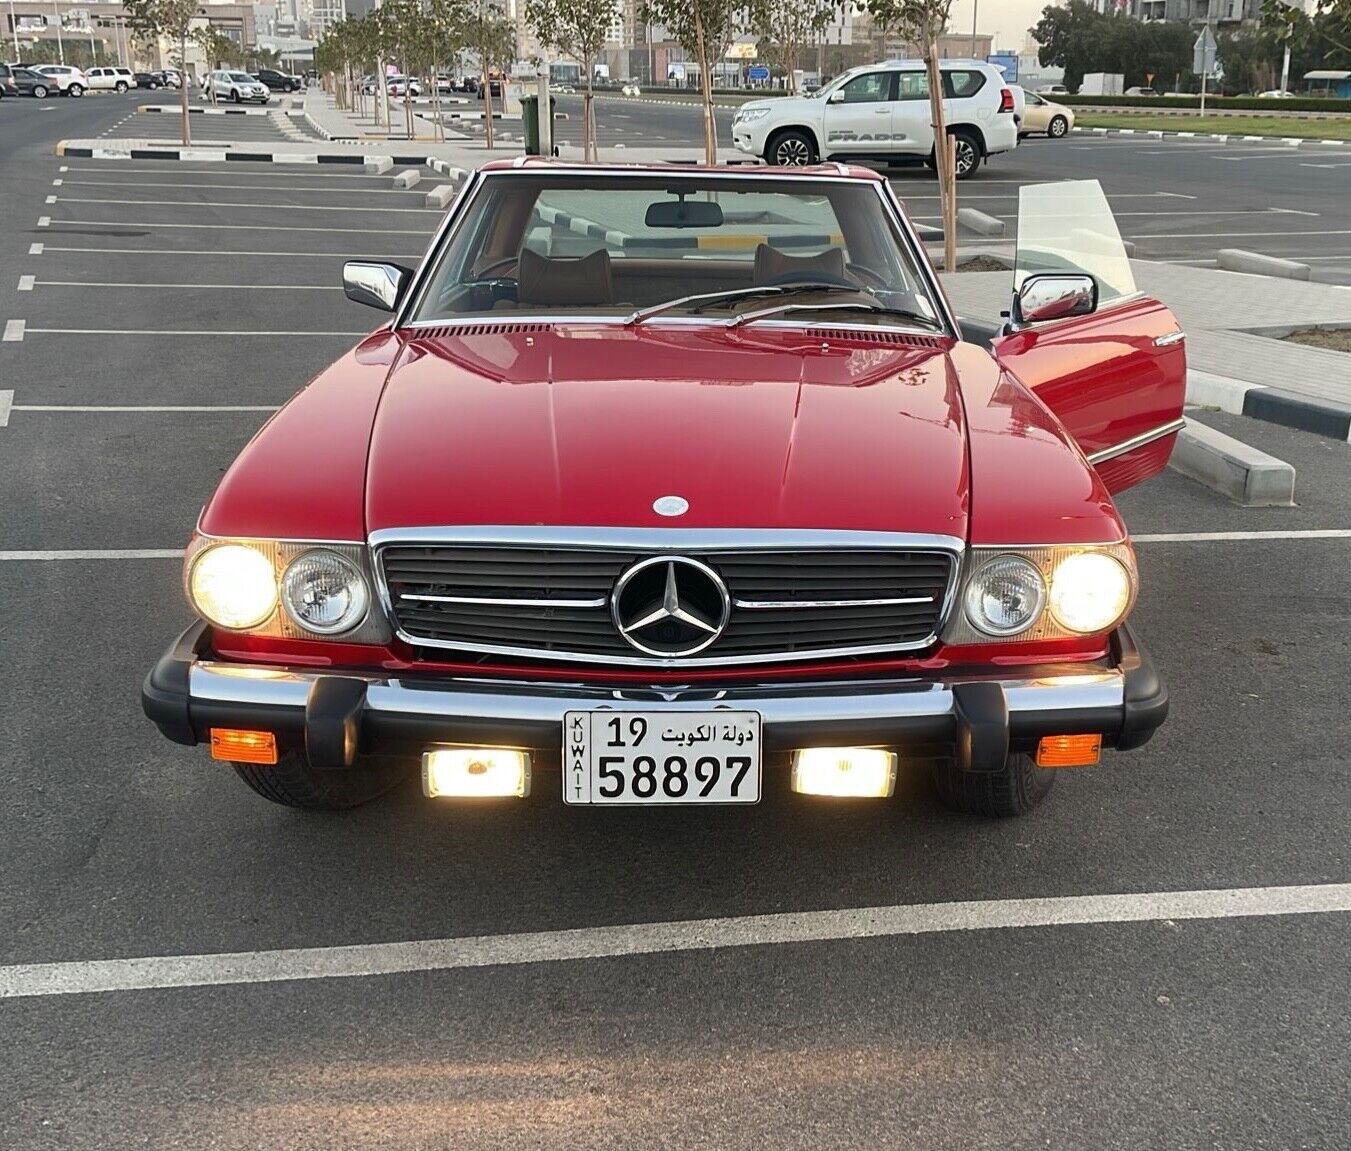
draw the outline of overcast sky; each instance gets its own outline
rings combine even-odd
[[[976,0],[978,7],[977,32],[993,34],[996,49],[1016,50],[1021,47],[1026,29],[1037,23],[1043,9],[1050,0]],[[969,32],[972,24],[973,0],[953,0],[950,27],[955,32]]]

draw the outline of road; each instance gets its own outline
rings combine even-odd
[[[1248,143],[1077,134],[1061,141],[1029,138],[1014,154],[997,157],[960,189],[959,202],[1004,219],[1006,239],[994,242],[963,234],[964,246],[1007,242],[1016,232],[1017,188],[1023,184],[1062,179],[1099,179],[1110,196],[1123,236],[1135,242],[1139,256],[1211,266],[1219,248],[1240,248],[1309,262],[1317,280],[1351,285],[1351,145],[1328,147],[1306,143],[1296,149],[1278,142]],[[597,132],[601,146],[691,146],[703,140],[699,107],[603,97],[596,100]],[[894,182],[918,218],[936,226],[940,220],[934,177],[923,168],[895,169]],[[563,94],[556,107],[570,118],[557,123],[561,139],[580,146],[582,99]],[[732,109],[717,109],[719,140],[729,145]]]
[[[1149,747],[1061,779],[1048,802],[1027,820],[992,823],[950,815],[915,778],[885,806],[811,804],[775,785],[753,811],[564,810],[548,777],[524,804],[463,809],[423,800],[415,785],[351,814],[319,818],[268,806],[202,752],[167,744],[139,712],[140,678],[188,618],[175,555],[222,470],[269,412],[374,322],[337,289],[341,259],[352,254],[416,259],[437,216],[383,177],[308,167],[56,159],[55,138],[97,133],[124,112],[111,101],[0,105],[0,321],[25,320],[23,338],[0,343],[0,381],[15,404],[0,425],[0,697],[7,701],[0,750],[0,987],[18,964],[196,955],[219,977],[237,952],[259,972],[308,962],[290,948],[349,947],[350,977],[37,996],[0,1004],[0,1145],[7,1149],[234,1148],[825,1148],[1341,1148],[1351,1125],[1351,916],[1280,914],[1288,885],[1348,883],[1350,602],[1343,577],[1351,544],[1351,446],[1235,418],[1205,417],[1299,467],[1300,507],[1243,511],[1171,472],[1121,500],[1138,544],[1144,591],[1135,618],[1173,692],[1171,720]],[[510,962],[490,967],[375,974],[379,943],[487,936]],[[944,910],[968,900],[991,901],[960,930],[872,937],[873,907]],[[697,929],[670,929],[681,949],[627,955],[602,928],[621,925],[652,946],[651,924],[718,918],[728,946],[700,947]],[[1195,896],[1201,919],[1147,911],[1163,893],[1245,888],[1250,912],[1230,916],[1224,895]],[[1067,926],[1038,926],[1023,900],[1085,897]],[[1133,894],[1140,921],[1120,921],[1106,895]],[[838,918],[764,921],[837,909]],[[593,958],[549,959],[563,946]]]

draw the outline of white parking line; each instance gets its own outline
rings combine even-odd
[[[7,427],[14,395],[14,391],[11,389],[7,390],[0,390],[0,427]]]
[[[263,204],[257,201],[241,202],[177,201],[47,196],[47,203],[64,203],[183,207],[242,208],[254,210],[265,208],[270,211],[283,211],[300,210],[357,213],[421,213],[443,215],[442,211],[437,209],[402,207],[356,207],[325,205]]]
[[[1123,237],[1127,239],[1187,239],[1210,238],[1315,236],[1351,235],[1351,228],[1342,230],[1308,231],[1243,232],[1209,233],[1189,233],[1134,234]]]
[[[42,245],[34,245],[37,251],[30,250],[30,254],[42,254],[43,250],[50,252],[69,252],[115,254],[193,256],[285,257],[289,258],[304,257],[333,260],[343,260],[347,258],[346,253],[335,253],[268,250],[174,249],[87,247]],[[420,260],[423,253],[388,254],[390,259]]]
[[[31,290],[33,286],[52,286],[105,288],[132,288],[144,291],[150,289],[216,289],[236,291],[241,290],[314,290],[342,291],[341,285],[255,284],[177,283],[158,282],[96,282],[45,280],[36,280],[31,276],[21,278],[19,290]],[[24,278],[30,282],[29,288],[25,289],[23,285]]]
[[[6,322],[3,336],[0,336],[0,342],[20,342],[24,339],[26,323],[23,319],[11,319]]]
[[[402,235],[430,236],[433,229],[386,229],[362,227],[312,226],[277,225],[263,222],[244,224],[196,223],[173,223],[158,221],[123,221],[63,219],[55,222],[59,225],[69,225],[135,228],[150,232],[162,229],[233,230],[262,231],[315,232],[333,234]],[[51,222],[51,217],[40,217],[38,227],[48,227]]]
[[[34,275],[21,275],[18,283],[17,290],[21,292],[31,292],[36,282]]]
[[[279,405],[72,405],[12,404],[13,390],[6,393],[0,392],[0,401],[7,394],[11,402],[10,410],[20,412],[65,413],[166,413],[274,412],[279,410]]]
[[[288,331],[268,330],[245,330],[109,329],[28,327],[21,330],[20,339],[26,334],[76,335],[182,336],[221,336],[236,337],[240,336],[289,337],[305,336],[359,338],[369,335],[370,331],[337,331],[315,330]],[[10,321],[10,323],[23,323],[23,321]]]
[[[0,552],[0,561],[26,562],[30,561],[109,560],[182,559],[183,549],[122,549],[118,550],[100,549],[78,549],[34,551],[9,550]]]
[[[220,164],[211,164],[201,168],[190,168],[181,163],[174,168],[175,175],[183,176],[200,175],[216,180],[238,173],[242,182],[231,186],[242,187],[251,187],[250,179],[260,174],[257,169],[249,168],[242,171],[222,170]],[[301,180],[338,179],[359,180],[376,180],[387,184],[390,177],[360,172],[329,172],[298,168],[293,170],[288,167],[286,176]],[[147,168],[132,168],[106,167],[102,165],[70,167],[70,171],[102,174],[138,174],[156,176],[165,174],[163,161],[147,161]],[[186,181],[176,186],[191,187],[199,185],[194,182]],[[268,165],[269,174],[275,174]]]
[[[91,186],[169,188],[196,188],[246,190],[274,190],[296,192],[303,194],[342,194],[357,195],[386,194],[414,198],[422,194],[422,189],[395,189],[387,187],[371,188],[298,188],[293,185],[272,185],[252,183],[195,183],[127,181],[81,180],[72,179],[65,181],[66,186]],[[389,182],[387,177],[371,176],[366,178]],[[269,204],[257,204],[258,208],[274,206]],[[172,201],[168,203],[191,203],[191,201]],[[138,200],[129,202],[151,202]]]
[[[755,946],[777,946],[983,930],[1326,914],[1351,911],[1351,882],[1312,885],[1113,894],[902,905],[605,926],[526,933],[306,948],[0,966],[0,999],[385,975],[496,966],[513,966]]]
[[[1164,533],[1132,535],[1131,540],[1136,543],[1247,541],[1288,539],[1334,539],[1351,538],[1351,529],[1304,529],[1279,530],[1233,531],[1190,533]]]

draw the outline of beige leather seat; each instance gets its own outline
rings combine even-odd
[[[614,305],[614,296],[609,253],[604,248],[582,257],[548,258],[524,247],[520,252],[517,273],[517,300],[520,305],[569,306],[593,307]]]
[[[753,276],[753,286],[759,287],[771,284],[780,277],[791,274],[806,277],[817,274],[840,279],[846,278],[844,254],[840,248],[830,248],[816,254],[807,256],[796,256],[788,254],[765,243],[759,243],[755,252]]]

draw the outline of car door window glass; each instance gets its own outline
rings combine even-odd
[[[1098,282],[1100,306],[1135,295],[1137,291],[1126,250],[1103,190],[1097,180],[1081,180],[1020,186],[1014,288],[1015,292],[1026,276],[1036,273],[1087,273]]]
[[[896,97],[898,101],[929,100],[929,87],[927,74],[920,71],[898,73],[898,89]]]
[[[843,104],[888,102],[891,98],[891,74],[886,72],[873,72],[856,77],[842,86]]]

